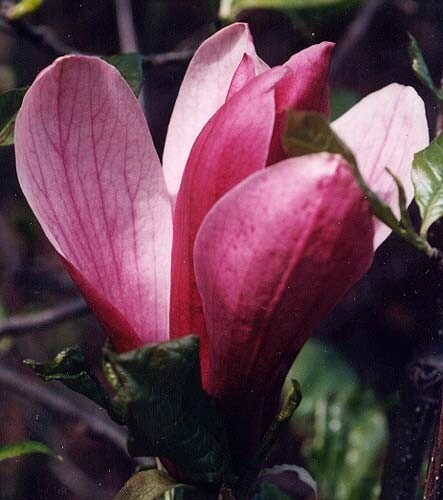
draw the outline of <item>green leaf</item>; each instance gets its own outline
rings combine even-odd
[[[38,375],[46,381],[58,381],[63,383],[66,387],[87,397],[105,409],[111,417],[118,423],[123,423],[122,408],[113,401],[93,374],[92,374],[83,354],[77,346],[63,350],[54,359],[46,362],[37,362],[33,360],[25,360],[24,363],[31,367]]]
[[[118,69],[118,70],[137,96],[138,96],[141,88],[143,76],[142,57],[139,53],[130,53],[128,54],[120,54],[109,56],[104,56],[101,58]]]
[[[198,337],[190,336],[171,342],[145,346],[139,349],[119,355],[108,351],[107,358],[112,361],[114,369],[123,385],[127,407],[125,419],[129,434],[128,449],[132,456],[157,456],[169,459],[191,480],[217,484],[226,483],[231,480],[231,461],[222,421],[216,410],[213,402],[201,388]]]
[[[45,0],[21,0],[16,4],[6,10],[6,17],[11,20],[15,20],[33,12],[39,8],[40,8],[44,1]]]
[[[34,454],[42,454],[51,456],[55,457],[55,454],[44,444],[40,442],[34,441],[22,441],[24,442],[15,443],[7,445],[0,447],[0,461],[8,459],[14,458],[25,455]]]
[[[253,497],[253,500],[291,500],[291,498],[279,489],[276,485],[269,483],[264,483],[261,487],[259,492]]]
[[[424,58],[420,48],[415,38],[409,33],[410,43],[408,49],[412,65],[413,70],[419,80],[427,87],[431,90],[439,101],[443,101],[443,91],[435,85]]]
[[[13,89],[0,95],[0,146],[4,146],[13,145],[14,141],[14,132],[15,120],[22,103],[23,99],[28,87],[25,88]]]
[[[415,198],[420,210],[422,221],[420,232],[425,237],[431,225],[443,215],[443,134],[440,134],[427,148],[415,154],[413,164],[412,177],[415,190]]]
[[[175,488],[182,487],[185,485],[177,484],[166,472],[153,469],[151,470],[142,471],[133,475],[125,484],[114,499],[115,500],[155,500]]]

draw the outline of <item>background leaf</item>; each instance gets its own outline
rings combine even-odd
[[[443,134],[441,134],[425,149],[415,154],[413,164],[412,176],[415,192],[415,198],[420,210],[422,221],[420,232],[421,236],[426,236],[429,227],[443,215]]]
[[[34,441],[22,441],[24,442],[15,443],[7,445],[0,447],[0,461],[13,458],[19,457],[24,455],[35,454],[42,454],[46,455],[55,456],[53,452],[44,444],[40,442]]]
[[[19,110],[28,87],[25,88],[13,89],[0,95],[0,146],[4,146],[13,145],[14,141],[14,129],[16,116]]]
[[[419,80],[427,87],[432,91],[438,100],[443,101],[443,91],[435,85],[431,75],[420,48],[415,38],[409,33],[410,42],[408,50],[412,65],[413,70]]]
[[[40,8],[44,1],[45,0],[21,0],[15,5],[8,9],[6,15],[8,19],[15,20],[20,18],[26,15],[31,13]]]
[[[142,57],[139,53],[130,53],[128,54],[120,54],[109,56],[104,56],[101,58],[110,64],[116,67],[126,81],[132,89],[137,97],[138,96],[141,88],[143,76]]]

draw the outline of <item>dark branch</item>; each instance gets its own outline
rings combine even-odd
[[[46,328],[59,324],[69,319],[82,316],[89,313],[89,311],[83,299],[75,299],[71,301],[36,313],[28,314],[22,314],[10,317],[0,323],[0,337],[8,335],[21,335],[29,332]]]

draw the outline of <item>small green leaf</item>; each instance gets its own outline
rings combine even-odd
[[[128,54],[120,54],[109,56],[102,56],[104,60],[118,69],[122,76],[133,90],[136,96],[138,96],[141,88],[143,76],[142,61],[142,56],[137,53],[130,53]]]
[[[15,443],[7,445],[0,447],[0,461],[4,460],[18,457],[23,455],[36,454],[42,454],[51,456],[55,457],[54,453],[44,444],[40,442],[34,441],[22,441],[24,442]]]
[[[435,85],[423,56],[420,48],[415,38],[409,33],[410,42],[408,50],[412,65],[413,70],[419,80],[427,87],[431,90],[439,101],[443,101],[443,91]]]
[[[14,132],[15,120],[22,103],[23,99],[28,87],[25,88],[13,89],[0,95],[0,146],[4,146],[13,145],[14,141]]]
[[[443,134],[441,134],[425,149],[415,154],[413,164],[412,177],[415,190],[415,198],[420,210],[422,221],[422,225],[420,230],[420,234],[425,237],[428,231],[429,227],[443,215]]]
[[[119,355],[108,352],[107,357],[112,360],[113,367],[123,385],[127,407],[125,419],[129,434],[128,449],[132,456],[157,456],[171,460],[190,480],[219,484],[231,480],[231,460],[222,421],[215,408],[213,401],[206,395],[201,387],[198,337],[188,336],[175,341],[145,346],[139,349]]]
[[[282,491],[275,485],[270,483],[264,483],[261,487],[259,492],[253,497],[253,500],[291,500],[291,498]]]
[[[111,417],[118,423],[123,423],[122,408],[113,401],[93,374],[92,374],[83,354],[79,348],[74,347],[66,349],[61,352],[52,360],[45,362],[37,362],[33,360],[25,360],[24,363],[31,367],[38,375],[46,381],[57,381],[61,382],[70,389],[80,393],[87,397],[105,409]]]
[[[177,484],[166,472],[153,469],[139,472],[133,475],[125,484],[114,499],[115,500],[155,500],[175,488],[182,487],[185,485]]]
[[[45,0],[21,0],[15,5],[7,9],[6,13],[6,17],[11,20],[15,20],[33,12],[39,8],[40,8],[44,1]]]

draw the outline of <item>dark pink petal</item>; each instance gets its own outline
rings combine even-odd
[[[234,95],[242,88],[251,80],[256,76],[254,61],[252,57],[245,53],[238,67],[235,72],[230,85],[226,99],[227,102],[230,98]]]
[[[290,159],[252,175],[221,198],[206,216],[196,239],[194,258],[197,285],[202,298],[209,342],[208,351],[201,351],[202,361],[209,369],[203,373],[203,383],[206,390],[220,401],[221,406],[228,412],[240,407],[240,412],[251,410],[260,419],[259,403],[278,394],[285,376],[296,354],[312,331],[347,291],[368,270],[372,257],[373,231],[371,213],[347,164],[338,156],[321,154]]]
[[[46,235],[65,262],[68,269],[90,305],[105,326],[116,348],[122,350],[138,345],[167,339],[170,284],[171,208],[160,165],[143,113],[132,91],[114,68],[98,58],[70,56],[59,59],[40,74],[26,95],[16,123],[16,157],[19,180],[23,190]]]
[[[330,42],[322,42],[299,52],[290,58],[284,65],[289,71],[286,76],[278,85],[276,91],[276,121],[268,160],[268,164],[276,163],[286,157],[281,144],[281,138],[286,125],[286,112],[288,108],[304,111],[315,111],[329,116],[329,89],[328,82],[331,56],[334,44]]]
[[[183,81],[169,124],[163,157],[163,164],[167,186],[171,196],[174,200],[180,187],[181,179],[190,151],[195,140],[206,123],[225,101],[230,87],[233,76],[245,53],[249,55],[254,62],[256,74],[260,73],[268,67],[260,60],[256,54],[252,38],[247,25],[242,23],[235,23],[221,30],[204,42],[199,48],[191,61]]]
[[[428,126],[423,102],[414,89],[397,84],[392,84],[367,96],[331,125],[334,130],[354,152],[361,171],[368,185],[399,215],[396,184],[385,169],[389,167],[401,180],[406,190],[408,203],[412,200],[414,192],[411,177],[411,167],[414,153],[426,147],[429,141]],[[375,236],[374,245],[376,249],[392,231],[380,221],[375,220]]]
[[[287,72],[282,68],[277,68],[259,76],[232,97],[214,116],[205,127],[195,143],[186,166],[181,187],[177,199],[174,216],[174,237],[172,257],[171,324],[171,337],[174,338],[193,333],[204,335],[204,322],[200,297],[196,288],[193,267],[193,249],[195,237],[203,218],[215,202],[226,192],[246,177],[257,170],[265,167],[275,116],[275,107],[274,86]]]

